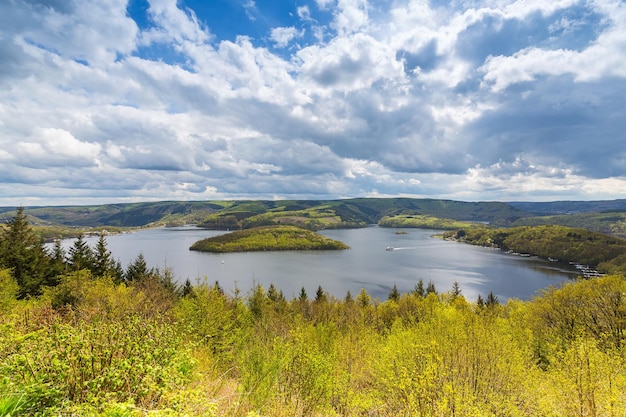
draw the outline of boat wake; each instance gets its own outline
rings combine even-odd
[[[407,250],[414,250],[419,248],[417,247],[387,247],[386,250],[389,251]]]

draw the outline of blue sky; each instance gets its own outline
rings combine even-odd
[[[0,17],[0,205],[87,204],[162,200],[346,198],[404,196],[480,201],[532,201],[626,199],[626,3],[618,0],[518,0],[423,1],[311,0],[274,1],[266,0],[4,0]]]

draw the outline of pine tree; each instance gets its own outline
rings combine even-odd
[[[328,301],[327,300],[327,297],[325,292],[320,285],[317,290],[316,293],[315,302],[319,303]]]
[[[400,297],[400,294],[395,283],[394,284],[394,285],[388,296],[388,300],[399,301]]]
[[[477,303],[476,301],[477,307],[480,311],[481,310],[485,307],[485,302],[481,295],[479,294],[477,298]]]
[[[415,286],[412,292],[415,295],[422,298],[426,295],[426,292],[424,287],[424,283],[422,279],[419,279],[418,283]]]
[[[126,282],[138,281],[148,276],[149,272],[145,258],[142,252],[140,252],[132,263],[128,265],[125,275]]]
[[[431,281],[430,280],[426,288],[426,294],[437,294],[436,288],[434,283]]]
[[[300,292],[298,300],[302,303],[309,301],[308,300],[308,296],[305,288],[303,287],[302,287]]]
[[[193,296],[193,287],[189,279],[186,279],[186,280],[181,290],[181,296],[184,297]]]
[[[108,249],[106,239],[103,232],[101,233],[93,253],[94,258],[93,263],[93,274],[97,277],[109,276],[116,279],[116,264],[113,259],[112,254]]]
[[[9,268],[19,287],[18,298],[40,295],[42,285],[54,285],[54,273],[49,267],[49,257],[43,244],[43,240],[36,235],[29,224],[23,207],[19,207],[13,220],[8,222],[8,227],[0,231],[0,267]]]
[[[459,283],[455,280],[453,284],[452,289],[451,295],[453,300],[461,296],[461,291]]]
[[[281,290],[280,292],[272,282],[269,287],[267,292],[267,296],[270,301],[274,303],[279,303],[285,301],[284,295],[283,294]]]
[[[488,307],[493,307],[499,305],[499,301],[497,296],[492,292],[490,292],[487,297],[485,304]]]
[[[87,269],[93,272],[95,268],[94,253],[85,240],[82,232],[75,241],[72,247],[70,247],[68,255],[68,263],[71,270],[76,271],[84,269]]]
[[[67,271],[68,266],[66,262],[66,252],[62,247],[60,239],[56,239],[50,256],[50,270],[54,276],[59,276],[65,274]]]
[[[367,292],[364,288],[362,288],[357,296],[357,303],[359,307],[364,308],[368,307],[371,303],[371,298]]]

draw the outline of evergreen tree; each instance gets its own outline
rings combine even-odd
[[[437,292],[434,283],[431,281],[430,280],[426,288],[426,294],[437,294]]]
[[[85,240],[82,232],[75,241],[72,247],[70,247],[68,255],[68,263],[71,270],[76,271],[84,269],[87,269],[93,272],[95,268],[94,253]]]
[[[94,251],[93,273],[97,277],[109,276],[116,279],[116,264],[113,259],[112,254],[108,249],[106,240],[104,235],[102,232],[100,235]]]
[[[50,255],[50,267],[51,273],[55,276],[59,276],[65,274],[67,271],[68,266],[66,262],[66,252],[62,247],[60,239],[55,239],[54,244],[52,251]]]
[[[415,295],[422,298],[426,295],[426,289],[425,291],[424,283],[422,279],[419,279],[418,283],[415,286],[412,292]]]
[[[481,295],[479,294],[477,298],[477,303],[476,301],[477,307],[480,311],[481,310],[485,307],[485,302]]]
[[[344,299],[344,302],[347,304],[352,304],[353,302],[354,301],[352,296],[350,290],[348,290]]]
[[[42,239],[38,237],[29,225],[24,209],[20,207],[17,211],[16,216],[8,222],[8,227],[0,231],[0,267],[9,268],[19,287],[18,297],[22,298],[41,294],[41,286],[54,284],[54,273],[49,267],[49,258],[44,246]]]
[[[284,295],[283,294],[281,290],[280,292],[272,282],[269,287],[267,292],[267,296],[270,301],[274,303],[279,303],[285,301]]]
[[[193,287],[189,279],[186,279],[186,280],[181,290],[181,295],[182,297],[193,296]]]
[[[304,287],[302,287],[298,298],[299,302],[303,303],[308,301],[308,296],[306,291]]]
[[[388,300],[399,301],[400,297],[400,294],[395,283],[394,284],[394,285],[388,296]]]
[[[137,256],[134,261],[129,264],[124,277],[125,277],[126,282],[138,281],[148,276],[149,272],[145,258],[141,251]]]
[[[357,296],[357,303],[359,307],[364,308],[368,307],[371,303],[371,298],[367,292],[364,288],[362,288]]]
[[[492,307],[500,304],[497,296],[492,292],[490,292],[487,297],[485,304],[486,307]]]
[[[325,292],[320,285],[317,290],[316,293],[315,302],[319,303],[327,301],[327,297]]]
[[[453,300],[461,296],[461,291],[459,283],[455,280],[452,287],[451,295]]]

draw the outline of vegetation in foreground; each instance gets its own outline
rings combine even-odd
[[[42,252],[23,216],[18,216],[0,236],[0,416],[279,416],[577,416],[623,416],[626,405],[626,281],[622,275],[579,281],[548,289],[531,301],[511,300],[502,305],[492,293],[473,302],[466,300],[458,283],[444,293],[418,279],[412,292],[402,295],[393,286],[386,300],[372,299],[364,289],[338,300],[320,287],[310,297],[304,289],[290,300],[272,284],[267,289],[257,284],[245,293],[225,294],[219,285],[202,282],[176,287],[167,272],[148,268],[141,255],[124,270],[112,263],[103,236],[95,249],[78,239],[68,253],[56,258]],[[394,277],[381,277],[381,282],[391,282]]]
[[[229,233],[204,239],[196,242],[190,247],[191,250],[220,253],[225,252],[264,251],[299,250],[331,250],[348,249],[349,247],[343,243],[326,237],[314,232],[293,226],[264,226]]]
[[[374,300],[363,290],[340,301],[320,289],[310,299],[304,290],[290,301],[276,288],[256,286],[244,294],[225,295],[218,285],[197,284],[182,294],[164,287],[148,275],[131,283],[116,283],[108,276],[97,277],[85,270],[64,274],[57,286],[30,300],[16,299],[17,285],[7,270],[0,272],[2,310],[0,316],[0,415],[163,416],[440,416],[622,416],[626,408],[625,279],[615,276],[567,284],[528,302],[513,300],[501,306],[494,296],[468,303],[458,288],[443,294],[419,282],[410,295],[391,290],[387,301]]]

